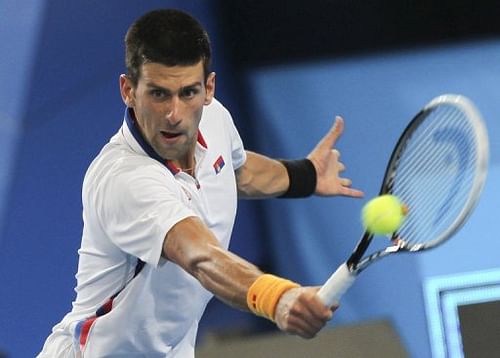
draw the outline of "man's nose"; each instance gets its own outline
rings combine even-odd
[[[180,120],[179,113],[179,107],[180,105],[178,96],[174,96],[170,102],[165,116],[168,121],[173,125],[177,124]]]

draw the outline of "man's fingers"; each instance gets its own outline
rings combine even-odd
[[[324,145],[330,148],[333,147],[336,142],[343,132],[344,128],[344,122],[342,117],[338,116],[336,116],[335,121],[329,132],[327,134],[323,139],[322,141],[322,145]]]
[[[348,178],[339,178],[340,182],[340,184],[344,187],[351,187],[352,183],[352,180]]]
[[[330,309],[326,308],[317,296],[317,292],[319,288],[313,287],[292,289],[286,292],[280,300],[278,304],[276,321],[279,328],[289,333],[298,335],[304,338],[312,338],[321,330],[332,317],[333,313]]]
[[[313,338],[326,324],[329,319],[324,319],[326,318],[324,314],[320,314],[317,312],[313,312],[305,308],[303,309],[308,311],[307,313],[297,314],[298,315],[293,314],[289,316],[286,323],[288,333],[296,334],[304,338]]]
[[[331,137],[333,141],[332,143],[332,147],[333,145],[341,135],[343,133],[344,129],[344,121],[342,117],[338,116],[336,116],[334,125],[333,126],[331,130]]]
[[[342,186],[344,187],[341,187],[340,195],[350,197],[360,198],[364,196],[364,192],[360,190],[350,188],[346,186]]]

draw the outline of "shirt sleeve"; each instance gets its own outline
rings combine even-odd
[[[98,215],[101,219],[102,227],[112,242],[122,250],[156,267],[162,262],[163,242],[167,232],[178,222],[188,217],[197,215],[182,202],[180,191],[174,179],[165,167],[149,158],[129,158],[113,168],[113,172],[99,189],[101,200],[97,202]]]
[[[246,159],[246,153],[243,142],[237,129],[231,114],[221,103],[214,99],[215,105],[219,107],[224,124],[225,130],[228,134],[231,147],[231,157],[233,165],[234,170],[238,169],[245,163]]]
[[[241,167],[245,163],[246,159],[246,152],[244,148],[243,142],[231,118],[229,125],[229,130],[231,138],[232,148],[232,156],[233,166],[235,170]]]

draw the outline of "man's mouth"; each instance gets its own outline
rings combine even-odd
[[[170,139],[179,137],[181,134],[182,133],[175,132],[161,131],[162,136],[165,138]]]

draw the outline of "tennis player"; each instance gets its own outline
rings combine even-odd
[[[120,91],[126,107],[122,126],[104,147],[89,167],[84,180],[82,192],[84,225],[78,265],[76,296],[72,310],[53,329],[38,357],[193,357],[198,324],[208,302],[214,295],[235,308],[247,310],[271,320],[283,331],[307,338],[313,337],[332,317],[334,307],[325,307],[317,297],[317,287],[303,287],[286,279],[262,272],[256,266],[227,251],[237,208],[237,198],[302,197],[314,194],[360,197],[363,192],[350,188],[351,180],[339,176],[344,167],[333,147],[343,128],[343,121],[338,117],[333,127],[305,160],[279,161],[245,150],[230,114],[214,97],[216,74],[210,71],[211,52],[208,35],[199,23],[188,14],[175,10],[157,10],[144,15],[129,28],[126,37],[126,74],[120,76]]]

